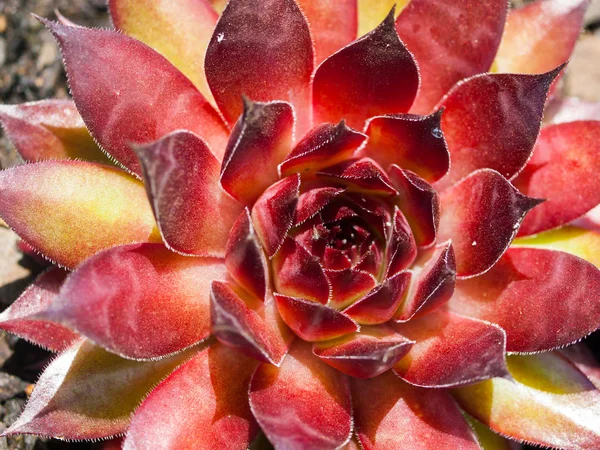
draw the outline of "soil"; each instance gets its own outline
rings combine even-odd
[[[68,89],[59,52],[52,36],[30,13],[54,19],[54,10],[58,9],[65,16],[79,24],[99,27],[110,26],[105,4],[107,0],[0,0],[0,103],[19,103],[49,98],[68,98]],[[0,431],[11,424],[19,414],[41,370],[49,361],[51,354],[24,341],[0,331]],[[570,70],[564,80],[564,89],[570,95],[576,95],[590,101],[600,101],[600,36],[600,0],[593,0],[586,19],[586,34],[578,46],[570,65]],[[39,263],[17,251],[17,237],[10,231],[0,227],[0,311],[9,306],[44,267]],[[99,448],[99,444],[79,443],[68,443],[29,436],[19,436],[8,438],[0,438],[0,450],[67,450]],[[0,137],[0,169],[18,163],[20,159],[5,137]],[[600,359],[600,333],[596,333],[586,339]],[[529,0],[514,0],[514,4],[523,4]]]

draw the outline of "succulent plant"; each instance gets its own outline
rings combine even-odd
[[[48,268],[0,318],[1,328],[59,353],[43,372],[20,418],[3,435],[28,433],[70,440],[92,440],[124,435],[124,449],[242,449],[271,445],[277,449],[506,449],[523,442],[568,449],[600,449],[600,366],[580,340],[600,327],[600,222],[586,214],[600,203],[600,122],[560,97],[556,86],[578,37],[587,0],[543,0],[509,11],[506,0],[231,0],[226,4],[204,0],[110,0],[109,8],[117,31],[81,27],[61,17],[58,23],[39,18],[56,37],[63,55],[73,101],[54,100],[0,107],[0,121],[26,163],[0,172],[0,217],[22,238],[25,247],[51,261]]]

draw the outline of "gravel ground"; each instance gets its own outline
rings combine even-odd
[[[59,52],[51,34],[29,14],[34,13],[43,17],[54,18],[54,11],[57,7],[63,14],[77,23],[93,26],[106,26],[110,24],[107,14],[104,0],[0,0],[0,103],[18,103],[48,98],[67,98],[68,90]],[[0,332],[0,430],[11,424],[19,414],[41,370],[49,360],[50,354],[21,340]],[[586,32],[578,46],[570,64],[570,69],[564,81],[564,88],[567,93],[591,101],[600,101],[600,0],[593,0],[586,19]],[[13,233],[0,227],[0,311],[12,303],[42,268],[38,263],[22,255],[16,248],[17,239]],[[11,449],[18,450],[98,449],[98,445],[83,443],[65,443],[58,441],[49,441],[31,436],[20,436],[13,438],[0,438],[0,450]],[[5,137],[0,137],[0,169],[16,163],[20,160]],[[596,349],[600,349],[600,334],[596,333],[586,340]],[[514,0],[514,4],[523,4],[528,0]]]

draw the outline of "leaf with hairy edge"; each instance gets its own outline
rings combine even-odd
[[[507,13],[508,5],[505,0],[462,0],[458,2],[451,0],[412,0],[396,20],[396,30],[418,62],[421,78],[421,87],[411,111],[418,113],[427,114],[450,88],[460,80],[483,72],[487,72],[492,64],[502,36]]]
[[[212,100],[212,96],[205,77],[203,63],[206,50],[218,17],[208,0],[109,0],[109,7],[112,20],[116,28],[153,48],[165,57],[176,67],[193,82],[198,89],[207,99]]]
[[[257,362],[241,355],[219,344],[213,344],[179,367],[148,396],[136,411],[130,426],[123,446],[123,450],[144,450],[152,448],[179,449],[220,450],[246,449],[258,431],[258,427],[252,415],[248,402],[248,385]]]
[[[278,166],[290,152],[294,127],[294,109],[289,103],[275,101],[267,103],[253,102],[245,97],[244,102],[244,111],[235,126],[228,142],[222,164],[220,182],[224,189],[241,203],[246,206],[251,206],[266,189],[279,180]]]
[[[442,242],[451,240],[455,252],[458,277],[471,277],[485,272],[491,268],[506,250],[513,240],[526,213],[541,202],[541,200],[528,197],[522,194],[497,172],[489,169],[483,169],[473,173],[451,188],[441,194],[441,213],[438,240]]]
[[[505,356],[506,342],[506,334],[499,326],[479,320],[460,316],[444,310],[437,310],[422,317],[411,320],[405,323],[392,325],[395,331],[415,342],[409,354],[398,363],[394,369],[399,376],[409,383],[420,386],[437,388],[459,386],[494,377],[507,375]]]
[[[242,112],[242,94],[256,101],[266,102],[274,100],[286,101],[294,105],[298,120],[297,131],[300,136],[310,127],[309,108],[309,86],[314,64],[314,52],[308,24],[300,9],[294,0],[263,0],[259,2],[252,0],[230,0],[219,19],[207,50],[205,61],[205,69],[208,82],[221,112],[229,124],[233,125]]]
[[[115,31],[66,26],[43,19],[39,19],[50,29],[60,44],[74,101],[92,135],[109,155],[135,174],[140,174],[140,166],[135,154],[128,144],[152,142],[177,129],[186,129],[197,134],[205,140],[217,157],[222,156],[228,132],[216,111],[187,78],[159,54],[142,43]]]
[[[531,248],[510,248],[492,269],[481,276],[458,282],[449,306],[455,312],[498,324],[507,332],[507,350],[511,352],[535,352],[546,351],[574,343],[600,327],[600,271],[591,264],[575,256],[563,252]]]
[[[495,431],[513,439],[544,446],[579,450],[600,448],[600,393],[588,379],[573,365],[557,353],[554,352],[523,356],[515,355],[508,357],[508,367],[514,380],[496,378],[473,385],[454,389],[453,394],[463,409]]]
[[[28,243],[48,258],[68,268],[73,268],[85,259],[106,248],[134,242],[161,241],[142,183],[120,169],[88,162],[74,161],[48,161],[14,167],[0,172],[0,216]]]
[[[543,129],[538,140],[532,157],[523,171],[514,181],[515,186],[527,195],[547,199],[544,203],[532,210],[525,219],[519,233],[520,237],[529,235],[564,225],[583,215],[600,203],[600,182],[597,175],[600,170],[600,121],[579,121],[548,126]]]
[[[391,277],[400,272],[410,267],[415,260],[417,255],[417,248],[415,240],[410,227],[406,219],[400,209],[396,207],[394,213],[392,225],[392,232],[391,237],[388,243],[386,278]]]
[[[522,445],[518,442],[510,440],[499,435],[489,429],[489,428],[465,413],[464,415],[471,428],[475,434],[480,445],[483,450],[522,450]]]
[[[509,180],[522,170],[531,156],[541,125],[544,107],[550,85],[562,68],[560,67],[549,72],[539,75],[505,74],[481,74],[468,79],[456,85],[439,104],[444,108],[441,124],[449,149],[452,163],[449,173],[436,184],[436,188],[441,189],[452,185],[475,170],[486,168],[496,170]]]
[[[384,170],[374,161],[369,158],[363,158],[356,160],[348,160],[333,166],[328,167],[323,169],[317,173],[317,179],[321,179],[332,183],[345,185],[348,192],[355,192],[387,196],[395,195],[396,191],[393,187],[391,182]]]
[[[214,258],[190,258],[173,253],[161,244],[134,244],[110,249],[89,258],[66,280],[53,307],[45,316],[53,320],[69,326],[108,350],[128,358],[137,359],[159,358],[182,350],[207,338],[210,333],[210,287],[212,280],[225,280],[227,271],[222,261]]]
[[[35,316],[51,307],[68,272],[56,267],[52,267],[40,275],[36,279],[15,302],[0,314],[0,329],[7,331],[36,344],[56,352],[64,350],[80,336],[71,330],[59,324],[40,319]]]
[[[216,256],[223,257],[229,232],[242,207],[224,192],[219,183],[219,162],[204,142],[194,134],[186,131],[176,131],[162,138],[157,142],[133,147],[139,159],[148,196],[159,228],[166,244],[171,249],[177,252],[190,255]]]
[[[313,104],[315,121],[335,123],[342,119],[346,120],[351,127],[362,129],[366,120],[374,116],[408,111],[416,95],[419,85],[419,73],[414,59],[399,38],[394,27],[394,10],[392,10],[380,25],[368,34],[345,47],[322,62],[316,70],[313,83]]]
[[[70,440],[98,439],[115,436],[127,430],[133,411],[152,388],[174,369],[192,355],[196,349],[159,361],[141,362],[125,359],[108,352],[86,340],[81,339],[52,361],[41,376],[22,414],[12,426],[4,432],[3,436],[18,434],[33,434]]]
[[[363,450],[420,450],[425,449],[448,450],[480,450],[475,437],[452,398],[445,390],[423,389],[409,385],[389,372],[370,380],[360,380],[355,378],[351,380],[353,399],[356,434]]]
[[[24,160],[32,162],[48,159],[81,159],[109,164],[109,159],[98,147],[90,135],[73,102],[68,100],[44,100],[38,102],[26,103],[18,105],[0,105],[0,121],[7,135]]]
[[[352,431],[352,407],[348,382],[345,375],[322,362],[312,354],[310,345],[296,339],[280,368],[264,363],[259,365],[251,380],[249,393],[251,409],[259,424],[271,443],[278,449],[294,450],[315,449],[337,449],[349,441]]]
[[[567,61],[571,55],[582,28],[584,15],[590,0],[538,0],[520,8],[509,11],[503,37],[492,70],[499,72],[530,73],[543,73]]]
[[[331,285],[331,298],[328,305],[336,309],[340,309],[345,307],[362,297],[377,285],[377,278],[370,273],[362,270],[359,270],[354,267],[337,270],[331,270],[325,269],[325,273]]]

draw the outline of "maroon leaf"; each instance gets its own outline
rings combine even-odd
[[[348,191],[366,193],[380,195],[393,195],[397,193],[393,187],[390,180],[384,170],[374,161],[369,158],[361,158],[363,159],[346,161],[336,165],[325,168],[317,173],[318,178],[346,186]]]
[[[415,259],[417,254],[417,249],[415,240],[410,227],[405,217],[399,209],[395,208],[392,226],[392,233],[387,250],[387,262],[386,277],[389,278],[411,266]]]
[[[331,285],[332,292],[329,305],[337,309],[344,307],[361,297],[367,292],[374,288],[377,283],[377,279],[369,272],[350,267],[342,270],[325,270],[326,275]]]

